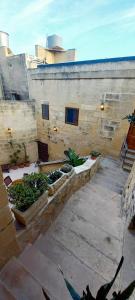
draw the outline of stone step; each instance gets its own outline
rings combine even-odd
[[[134,161],[135,159],[135,155],[131,154],[127,152],[126,154],[126,158],[128,158]]]
[[[127,152],[135,154],[135,150],[131,149],[130,150],[129,147]]]
[[[101,285],[106,283],[105,279],[92,269],[88,268],[84,263],[79,260],[66,249],[63,245],[49,235],[47,234],[44,236],[40,236],[36,241],[34,245],[45,255],[53,261],[56,265],[60,265],[62,269],[64,272],[65,277],[71,282],[80,295],[82,295],[82,292],[88,283],[93,294],[98,290]]]
[[[71,230],[70,229],[59,226],[58,225],[55,231],[54,229],[52,233],[51,231],[51,235],[52,239],[56,240],[63,245],[64,248],[71,253],[71,259],[73,255],[74,256],[76,257],[82,262],[89,268],[95,270],[99,275],[100,276],[106,280],[110,280],[112,275],[115,271],[117,264],[99,251],[98,251],[87,242],[86,239],[82,239],[79,234],[77,234]]]
[[[4,267],[1,271],[0,274],[0,278],[3,283],[7,286],[15,298],[19,300],[45,300],[42,290],[42,287],[24,267],[19,260],[13,257]]]
[[[7,288],[1,280],[0,283],[0,299],[3,300],[17,300],[17,298],[15,298],[9,290],[8,288],[7,290]]]
[[[122,163],[128,165],[132,167],[134,162],[133,160],[129,160],[128,158],[125,158],[124,162]]]
[[[125,164],[123,164],[123,169],[126,171],[130,172],[132,168],[132,166]]]
[[[108,194],[110,190],[111,191],[112,191],[118,194],[121,194],[123,189],[123,185],[121,184],[119,184],[118,180],[114,182],[112,182],[110,178],[106,176],[105,177],[95,176],[94,181],[93,179],[94,183],[95,183],[104,187],[107,189],[108,189]]]
[[[53,296],[50,296],[51,300],[56,299],[54,300],[58,299],[63,300],[61,299],[67,300],[71,300],[71,299],[68,292],[66,287],[62,276],[58,269],[58,266],[57,266],[47,257],[37,249],[33,246],[29,245],[23,252],[20,256],[19,258],[27,270],[31,272],[38,282],[48,291],[49,291],[49,296],[50,294]]]

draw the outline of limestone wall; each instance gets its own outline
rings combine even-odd
[[[26,59],[25,54],[18,54],[20,55],[15,55],[8,57],[0,57],[0,72],[2,79],[3,86],[5,99],[8,100],[13,99],[11,95],[15,93],[18,94],[20,98],[18,99],[23,100],[28,100],[29,98],[29,93],[27,77],[27,72]]]
[[[127,223],[129,224],[134,216],[135,216],[135,162],[130,173],[128,179],[124,188],[122,200],[123,204],[122,202],[123,206],[122,207],[123,211],[127,218]]]
[[[129,125],[127,121],[121,119],[126,115],[133,112],[135,105],[135,62],[121,62],[89,64],[86,62],[79,64],[77,62],[66,64],[50,65],[30,71],[29,76],[30,97],[36,100],[38,138],[43,142],[48,143],[49,147],[49,159],[60,159],[64,158],[63,151],[69,147],[73,148],[81,155],[88,155],[90,151],[94,149],[108,155],[118,156],[125,137],[128,131]],[[79,108],[79,122],[77,126],[65,124],[65,107],[70,107]],[[46,102],[49,102],[49,120],[42,120],[42,110],[41,105]],[[105,103],[105,107],[104,111],[99,110],[102,99]],[[54,126],[58,128],[57,132],[53,130]]]
[[[13,144],[25,142],[26,143],[26,147],[27,153],[30,159],[30,161],[36,161],[37,159],[37,144],[34,139],[37,139],[37,133],[36,122],[35,109],[34,102],[6,101],[0,101],[0,164],[9,163],[10,161],[10,155],[13,153],[12,148],[10,143],[12,140]],[[20,158],[24,159],[24,153],[23,149],[21,149]],[[8,132],[8,128],[12,128],[12,133],[11,136]]]
[[[8,204],[8,198],[5,186],[3,182],[3,178],[1,168],[0,169],[0,268],[5,264],[7,260],[8,260],[13,256],[18,254],[20,250],[16,239],[16,230],[14,224],[13,218],[10,210]]]
[[[40,59],[44,61],[46,60],[47,64],[52,64],[61,62],[74,61],[75,61],[76,54],[76,50],[75,49],[71,49],[62,51],[54,51],[54,52],[41,46],[37,45],[35,45],[35,55]]]

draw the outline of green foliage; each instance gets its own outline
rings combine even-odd
[[[20,183],[13,186],[9,187],[8,192],[10,197],[15,205],[15,209],[16,208],[21,211],[24,211],[30,207],[40,196],[46,190],[48,186],[47,181],[48,180],[46,175],[41,173],[33,173],[30,175],[28,175],[24,177],[23,183]]]
[[[51,184],[52,184],[62,176],[62,173],[58,170],[55,171],[50,173],[48,177],[48,183]]]
[[[130,115],[130,114],[126,116],[122,119],[125,120],[123,119],[127,119],[130,124],[132,123],[135,124],[135,114]]]
[[[94,157],[99,157],[97,156],[101,155],[101,153],[97,151],[94,150],[90,152],[90,155]]]
[[[14,205],[15,203],[15,208],[23,212],[27,209],[37,200],[40,195],[40,191],[38,190],[36,190],[36,191],[31,188],[23,183],[22,183],[9,187],[8,191],[11,198],[12,198]]]
[[[64,153],[69,160],[69,164],[70,164],[74,167],[82,165],[85,161],[85,159],[81,158],[79,158],[79,154],[78,156],[75,151],[73,149],[69,148],[69,149],[64,151]]]
[[[19,155],[21,152],[21,144],[19,144],[13,143],[12,139],[10,142],[9,140],[10,147],[11,145],[12,153],[10,156],[10,161],[11,165],[17,165],[18,162],[20,158],[20,155]]]
[[[65,173],[69,173],[72,169],[72,166],[68,164],[66,164],[62,166],[60,170]]]
[[[24,176],[24,183],[30,187],[34,190],[38,190],[37,189],[39,190],[41,194],[45,191],[43,190],[46,190],[48,185],[47,184],[48,179],[46,174],[40,173],[32,173],[32,174]]]
[[[21,152],[18,148],[16,151],[15,150],[11,156],[10,154],[10,162],[12,165],[16,165],[19,159],[19,153]]]

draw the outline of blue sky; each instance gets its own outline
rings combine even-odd
[[[13,0],[0,0],[0,30],[7,31],[10,35],[10,47],[15,54],[26,52],[34,55],[34,44],[40,44],[45,45],[46,36],[55,33],[61,35],[63,38],[63,46],[66,48],[77,48],[77,60],[81,60],[110,57],[135,55],[135,0]]]

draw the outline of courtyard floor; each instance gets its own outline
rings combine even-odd
[[[110,158],[102,159],[101,167],[93,179],[73,195],[67,203],[62,212],[45,235],[42,236],[36,241],[35,246],[39,248],[50,260],[53,263],[62,267],[65,275],[73,284],[76,289],[81,293],[88,283],[94,295],[100,286],[111,279],[116,269],[121,257],[124,251],[125,259],[122,275],[124,287],[135,278],[134,268],[135,264],[135,258],[133,253],[135,253],[135,243],[134,236],[129,233],[125,230],[125,237],[128,241],[128,244],[124,244],[123,234],[125,221],[121,216],[121,195],[123,187],[128,176],[128,173],[124,172],[121,167],[120,161]],[[114,287],[119,288],[121,280],[119,276]],[[46,268],[46,272],[48,275],[50,271],[50,267]],[[49,286],[53,285],[53,276]],[[128,268],[126,271],[126,267],[128,263]],[[128,249],[128,245],[132,249]]]

